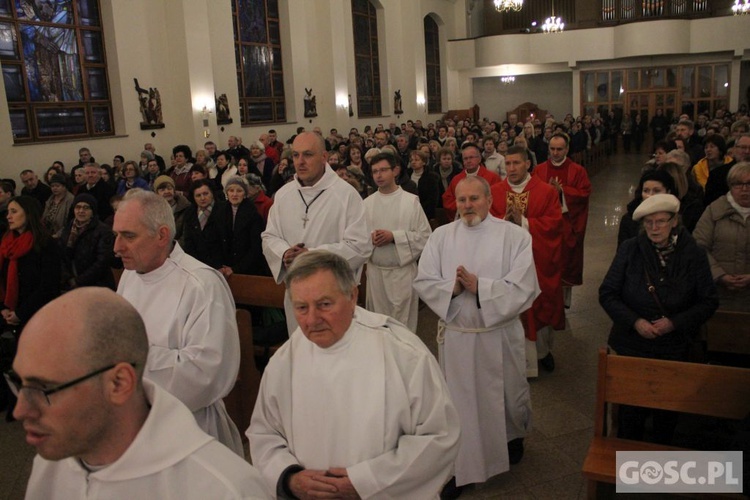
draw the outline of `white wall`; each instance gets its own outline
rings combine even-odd
[[[571,73],[557,73],[517,76],[514,85],[505,85],[501,83],[499,77],[483,77],[473,79],[473,93],[476,103],[480,108],[480,116],[501,122],[506,119],[506,113],[520,105],[526,102],[531,102],[552,113],[556,118],[561,119],[568,113],[576,114],[572,108],[572,79]]]

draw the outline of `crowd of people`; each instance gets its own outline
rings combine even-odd
[[[701,326],[716,312],[721,300],[750,302],[750,233],[747,222],[750,206],[750,125],[746,113],[729,114],[719,109],[714,119],[701,115],[697,123],[683,115],[673,124],[666,123],[654,128],[654,156],[643,168],[633,198],[620,222],[617,253],[599,291],[600,304],[614,321],[608,344],[617,354],[679,361],[700,358]],[[647,420],[651,415],[653,422],[650,439],[663,444],[672,444],[679,415],[665,411],[650,412],[642,408],[623,406],[618,413],[620,438],[643,440],[647,433]]]
[[[233,135],[222,152],[212,140],[194,152],[189,145],[176,145],[167,163],[148,142],[136,161],[115,154],[111,164],[97,163],[88,148],[80,148],[78,162],[69,172],[57,161],[40,177],[32,170],[23,170],[20,196],[12,179],[0,180],[0,209],[5,226],[0,251],[3,327],[19,338],[17,359],[7,380],[19,403],[12,415],[32,424],[32,439],[39,453],[31,481],[37,491],[82,491],[77,477],[96,477],[108,489],[107,465],[115,461],[147,431],[155,434],[163,425],[146,416],[182,402],[195,418],[184,429],[200,445],[174,454],[213,453],[218,462],[235,463],[199,437],[203,431],[242,457],[240,435],[222,403],[237,377],[239,350],[234,305],[225,279],[233,274],[267,275],[286,285],[285,312],[289,339],[268,364],[248,434],[254,470],[242,485],[258,497],[371,496],[457,498],[466,485],[483,482],[521,460],[531,417],[528,377],[554,369],[553,331],[563,329],[572,287],[583,283],[584,245],[591,187],[586,168],[570,158],[601,143],[630,145],[633,126],[608,116],[530,118],[523,123],[512,113],[505,122],[447,119],[425,125],[419,120],[349,130],[348,135],[301,128],[283,144],[272,129],[247,146]],[[750,290],[747,219],[750,212],[750,139],[746,115],[734,116],[729,144],[713,126],[724,114],[706,122],[702,139],[689,119],[666,124],[620,226],[619,250],[600,290],[601,304],[615,321],[609,344],[623,355],[686,359],[689,341],[718,306],[715,282],[729,290]],[[52,407],[51,394],[102,374],[107,380],[128,382],[121,399],[108,394],[107,407],[96,412],[102,427],[127,421],[131,434],[119,449],[98,440],[96,450],[66,447],[40,417]],[[41,385],[37,381],[63,381],[63,374],[50,376],[34,355],[55,312],[64,306],[87,318],[71,329],[69,349],[54,354],[61,367],[72,364],[65,358],[106,333],[92,303],[111,308],[136,330],[142,329],[150,345],[146,359],[138,346],[124,342],[90,357],[91,365],[108,367],[65,383]],[[439,365],[416,336],[419,299],[438,315]],[[621,412],[621,431],[634,438],[643,433],[645,414]],[[675,416],[661,416],[658,438],[668,443]],[[357,307],[357,282],[367,268],[366,308]],[[54,461],[73,457],[75,474],[69,478]],[[120,294],[91,296],[90,286],[110,288]],[[236,474],[213,479],[238,489]],[[125,268],[117,285],[110,268]],[[38,323],[38,333],[20,335]]]

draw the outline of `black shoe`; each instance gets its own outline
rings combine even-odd
[[[454,475],[450,480],[443,488],[440,494],[440,500],[451,500],[459,498],[463,492],[464,486],[458,487],[456,484],[456,480]]]
[[[553,356],[551,352],[543,358],[539,360],[539,364],[543,367],[542,368],[548,372],[553,372],[555,369],[555,361]]]
[[[507,443],[510,464],[514,465],[519,463],[523,457],[524,449],[523,438],[515,438]]]

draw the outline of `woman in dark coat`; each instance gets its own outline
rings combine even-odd
[[[28,320],[42,307],[60,294],[60,278],[61,266],[59,249],[42,222],[42,208],[37,200],[29,196],[19,196],[11,199],[8,204],[8,229],[0,242],[0,308],[2,327],[11,326],[19,332]]]
[[[690,342],[704,322],[710,318],[718,307],[718,297],[705,251],[699,247],[688,231],[679,225],[679,200],[671,194],[657,194],[643,201],[633,214],[634,221],[643,220],[644,231],[635,238],[627,240],[620,246],[599,290],[599,301],[614,323],[608,342],[612,349],[621,355],[681,361],[686,360]],[[619,413],[619,438],[643,440],[646,419],[649,412],[641,408],[622,406]],[[669,412],[654,412],[654,441],[664,444],[670,444],[677,421],[677,414]]]
[[[249,192],[249,186],[246,180],[242,177],[237,176],[229,179],[225,191],[229,205],[225,211],[222,231],[223,241],[223,257],[221,271],[226,277],[234,273],[253,275],[270,275],[270,271],[263,255],[261,234],[265,229],[265,223],[263,218],[258,212],[253,201],[248,198]]]
[[[39,309],[59,295],[60,291],[60,257],[58,248],[42,221],[42,207],[38,200],[30,196],[20,196],[9,199],[7,206],[7,217],[8,227],[0,241],[0,332],[11,330],[17,339],[26,323]],[[0,411],[7,408],[6,420],[12,420],[12,414],[16,401],[5,384],[0,384]],[[10,352],[7,360],[0,357],[0,362],[12,360],[15,352]],[[4,365],[0,368],[5,370],[11,367]],[[12,344],[11,351],[15,350]]]
[[[222,228],[224,220],[225,202],[215,200],[213,192],[214,183],[206,178],[193,183],[189,189],[193,199],[193,206],[186,210],[183,222],[183,245],[185,252],[209,266],[219,270],[222,266],[223,253]],[[208,214],[202,226],[201,221],[206,213]]]
[[[113,245],[114,239],[111,228],[99,220],[97,214],[97,202],[95,198],[88,194],[83,193],[76,196],[73,203],[74,218],[63,231],[59,241],[62,250],[63,262],[62,285],[63,289],[72,289],[83,286],[96,286],[116,289],[114,278],[111,269],[114,259]]]
[[[618,248],[625,240],[637,236],[641,228],[641,224],[633,220],[632,216],[637,207],[646,199],[655,194],[676,194],[676,190],[674,180],[668,173],[657,170],[649,170],[643,174],[635,191],[634,198],[627,206],[627,211],[621,218],[618,233]]]

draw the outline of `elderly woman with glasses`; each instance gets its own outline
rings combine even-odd
[[[633,220],[642,222],[643,230],[637,237],[627,240],[621,244],[599,290],[599,302],[614,322],[608,341],[611,348],[621,355],[671,360],[686,360],[691,340],[698,332],[699,327],[710,318],[718,306],[718,299],[706,253],[679,222],[679,201],[673,194],[656,194],[643,201],[634,211]],[[638,408],[624,407],[620,414],[619,438],[644,440],[644,424],[648,414]],[[654,441],[665,444],[671,442],[677,414],[654,412]]]
[[[713,279],[724,288],[733,291],[750,291],[750,227],[747,220],[750,215],[750,162],[741,162],[732,167],[727,176],[729,192],[709,205],[703,213],[694,231],[694,236],[698,244],[707,251]]]

